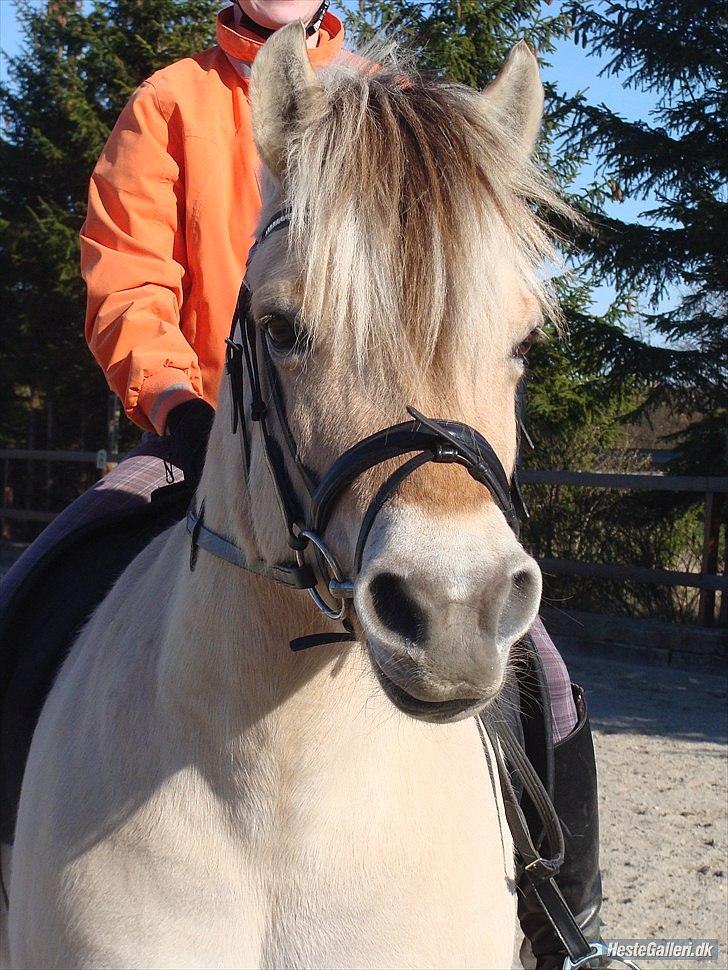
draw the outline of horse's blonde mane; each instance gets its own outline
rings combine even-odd
[[[564,211],[566,207],[488,107],[486,98],[470,88],[411,70],[391,43],[357,56],[345,55],[320,74],[325,93],[290,143],[285,191],[292,218],[291,242],[301,272],[304,297],[302,313],[315,338],[324,327],[333,329],[331,344],[355,359],[360,373],[371,373],[372,358],[381,361],[391,375],[393,362],[402,381],[416,381],[444,347],[453,347],[453,339],[472,342],[488,325],[488,302],[488,282],[484,268],[490,254],[505,253],[523,282],[553,317],[557,309],[549,288],[535,271],[553,253],[549,236],[533,209],[534,204]]]

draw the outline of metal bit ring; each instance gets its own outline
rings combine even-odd
[[[332,578],[338,585],[346,582],[337,562],[333,555],[319,535],[311,530],[303,528],[297,534],[312,543],[326,563]],[[326,577],[321,577],[321,581],[325,582],[330,594],[341,605],[337,608],[330,606],[323,598],[316,588],[309,589],[308,592],[315,604],[326,617],[332,620],[343,620],[346,614],[348,606],[347,600],[330,589]],[[303,550],[295,550],[296,561],[300,567],[306,564]]]

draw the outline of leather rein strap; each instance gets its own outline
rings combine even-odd
[[[574,970],[588,965],[592,960],[605,955],[600,944],[587,941],[554,880],[564,860],[564,841],[560,823],[552,803],[538,775],[512,731],[503,721],[486,712],[476,719],[487,756],[488,750],[484,735],[488,737],[496,763],[506,817],[515,848],[524,867],[524,875],[568,954],[563,970]],[[508,766],[518,775],[524,790],[529,796],[539,819],[551,856],[544,856],[535,845],[526,819],[513,786]]]

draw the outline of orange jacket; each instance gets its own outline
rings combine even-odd
[[[259,164],[252,136],[247,79],[239,68],[252,62],[262,43],[248,34],[235,32],[232,6],[217,16],[217,47],[160,70],[138,88],[119,117],[93,173],[90,185],[87,217],[81,232],[81,268],[88,290],[85,336],[109,383],[122,399],[127,415],[141,427],[163,433],[170,408],[198,395],[214,406],[224,365],[225,343],[260,207],[257,173]],[[343,26],[330,12],[323,20],[318,46],[308,52],[314,68],[326,63],[342,48]]]

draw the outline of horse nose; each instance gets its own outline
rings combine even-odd
[[[512,569],[504,585],[504,595],[497,607],[496,634],[498,639],[510,645],[527,632],[536,617],[541,597],[542,582],[539,568],[530,557],[524,556],[523,561]]]
[[[536,563],[520,549],[503,562],[494,563],[479,576],[437,575],[424,571],[410,573],[406,578],[387,568],[371,572],[359,594],[360,617],[379,642],[394,650],[415,646],[436,651],[444,638],[456,638],[459,643],[466,638],[487,643],[499,651],[505,650],[528,630],[537,612],[541,589],[541,577]]]

